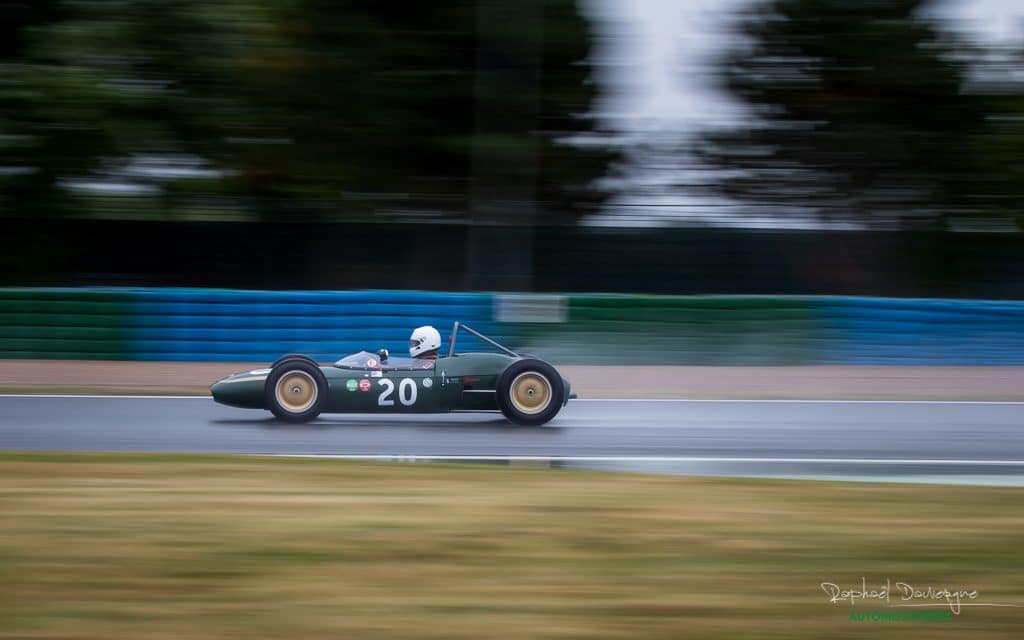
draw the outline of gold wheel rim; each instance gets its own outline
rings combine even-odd
[[[550,403],[552,395],[551,385],[546,377],[537,373],[527,372],[519,375],[513,380],[510,389],[511,402],[517,410],[525,414],[536,414],[545,410]]]
[[[295,371],[284,375],[277,383],[275,392],[278,403],[284,410],[294,413],[300,413],[310,408],[316,401],[318,394],[316,383],[309,374],[301,371]]]

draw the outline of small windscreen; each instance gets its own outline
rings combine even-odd
[[[394,357],[389,357],[386,361],[382,362],[377,354],[365,351],[361,351],[339,359],[334,366],[339,368],[367,370],[422,370],[434,368],[435,360],[422,358]]]

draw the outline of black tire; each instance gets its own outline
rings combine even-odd
[[[499,377],[496,389],[497,404],[507,419],[516,424],[534,426],[542,425],[550,420],[559,412],[565,401],[565,392],[562,378],[552,366],[538,359],[522,359],[514,362],[505,369]]]
[[[328,382],[319,367],[306,358],[288,358],[280,361],[271,371],[265,383],[265,406],[280,420],[292,423],[301,423],[313,420],[320,414],[327,398]]]
[[[287,354],[280,357],[271,364],[269,368],[274,369],[289,360],[297,360],[304,361],[316,366],[317,362],[313,359],[303,354],[291,353],[292,354]]]

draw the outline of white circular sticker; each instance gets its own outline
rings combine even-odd
[[[424,378],[422,383],[425,388],[431,388],[433,383],[431,378]]]

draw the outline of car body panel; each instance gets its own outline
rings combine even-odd
[[[498,411],[495,394],[498,377],[507,366],[518,359],[503,354],[483,353],[469,353],[439,358],[432,369],[407,369],[385,370],[343,368],[333,365],[318,365],[328,384],[327,398],[323,411],[329,413],[433,413],[460,410]],[[218,403],[242,408],[267,409],[264,390],[270,369],[260,369],[231,375],[213,384],[210,391]],[[567,400],[570,395],[570,382],[563,377]]]

